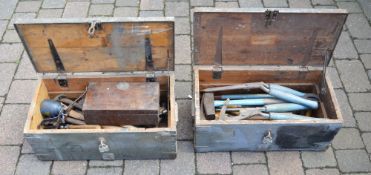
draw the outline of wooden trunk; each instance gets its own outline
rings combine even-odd
[[[194,19],[194,41],[195,45],[194,88],[195,134],[194,143],[196,152],[229,151],[272,151],[295,150],[313,150],[318,151],[326,149],[342,126],[343,120],[332,84],[327,75],[323,76],[324,68],[329,62],[324,57],[331,57],[347,15],[345,10],[281,9],[267,9],[272,11],[279,10],[278,16],[267,25],[266,9],[218,9],[200,8],[195,10]],[[238,121],[218,120],[206,120],[201,104],[202,98],[202,90],[206,88],[238,84],[256,82],[275,83],[308,93],[314,93],[320,96],[320,104],[318,109],[313,112],[312,116],[318,116],[327,120],[242,120]],[[217,60],[218,40],[222,42],[222,60]],[[218,32],[223,31],[222,38],[218,38]],[[235,93],[247,93],[243,90],[236,90]],[[221,74],[220,80],[214,74]],[[251,92],[262,93],[259,89]],[[216,95],[223,95],[222,91]]]
[[[175,79],[173,71],[174,65],[174,25],[173,18],[88,18],[86,19],[40,19],[21,21],[16,22],[15,26],[37,72],[44,73],[41,77],[31,104],[24,130],[25,141],[29,142],[39,160],[87,160],[144,159],[172,159],[176,157],[177,143],[176,139],[177,105],[175,101],[174,88]],[[129,127],[101,126],[96,129],[42,129],[38,127],[42,119],[40,111],[40,103],[45,99],[51,99],[62,93],[71,98],[77,98],[90,83],[110,82],[115,83],[144,83],[150,81],[157,81],[159,93],[159,104],[164,104],[169,109],[165,119],[155,127]],[[64,66],[64,71],[60,71],[52,56],[47,40],[52,39]],[[98,25],[94,27],[96,30],[92,37],[87,32],[93,21],[97,21]],[[148,39],[151,41],[150,46],[152,53],[148,56],[145,43]],[[121,114],[126,113],[124,109]]]

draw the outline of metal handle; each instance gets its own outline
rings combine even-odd
[[[265,136],[263,138],[262,142],[265,144],[271,144],[273,142],[273,138],[270,129]]]

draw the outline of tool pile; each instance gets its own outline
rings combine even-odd
[[[205,117],[208,120],[234,120],[257,119],[280,120],[320,120],[321,118],[311,116],[312,114],[312,110],[318,109],[319,103],[319,98],[317,95],[309,93],[305,93],[283,86],[276,84],[272,84],[261,82],[254,82],[228,86],[208,88],[203,90],[203,96],[202,101]],[[255,89],[260,90],[266,93],[252,94],[225,94],[224,96],[225,91],[238,90],[252,90]],[[215,92],[223,92],[223,95],[214,95]]]
[[[166,103],[160,105],[160,95],[159,84],[156,82],[134,83],[122,82],[90,82],[84,92],[77,98],[73,100],[61,94],[52,99],[43,100],[40,106],[40,111],[43,117],[43,119],[39,125],[39,128],[48,129],[98,129],[115,128],[119,129],[131,127],[155,127],[167,120],[167,112]]]

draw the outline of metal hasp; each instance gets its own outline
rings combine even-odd
[[[152,48],[150,39],[151,38],[147,37],[145,39],[145,54],[146,70],[148,71],[152,71],[154,68],[152,52]],[[146,78],[146,81],[149,82],[154,82],[156,81],[156,77],[155,79],[154,73],[152,74],[148,74]]]
[[[221,79],[222,73],[222,58],[223,50],[222,52],[223,47],[223,43],[222,45],[223,39],[223,25],[219,30],[218,38],[216,46],[216,51],[214,59],[213,74],[213,79]]]
[[[52,40],[49,37],[48,42],[51,54],[56,66],[57,72],[65,72],[65,69],[63,64],[58,53],[54,44]],[[68,81],[66,79],[62,78],[58,78],[57,80],[60,86],[63,87],[68,87]]]
[[[265,12],[265,27],[267,27],[272,24],[272,21],[276,21],[277,17],[279,13],[279,11],[277,10],[272,11],[267,9]]]

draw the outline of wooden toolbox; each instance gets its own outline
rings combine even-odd
[[[343,122],[338,103],[331,83],[325,74],[325,69],[329,62],[347,16],[346,10],[338,9],[264,9],[260,8],[244,9],[222,9],[200,8],[194,11],[194,73],[195,149],[198,152],[225,151],[259,151],[282,150],[325,150],[341,127]],[[304,92],[317,94],[320,99],[319,108],[311,113],[313,115],[326,120],[206,120],[201,104],[203,91],[206,88],[240,84],[251,82],[277,83]],[[246,91],[240,90],[234,93],[243,93]],[[220,96],[224,92],[219,92]]]
[[[24,137],[32,147],[37,157],[42,160],[86,160],[101,159],[105,160],[124,159],[161,159],[176,158],[176,139],[177,107],[175,102],[174,89],[174,18],[85,18],[83,19],[44,19],[22,20],[16,22],[15,27],[37,72],[42,74],[32,101],[24,130]],[[72,98],[77,98],[86,88],[92,82],[98,83],[107,82],[117,83],[118,88],[122,88],[127,83],[136,83],[153,82],[153,88],[159,90],[159,103],[167,108],[168,112],[165,118],[156,127],[101,127],[104,129],[43,129],[37,128],[42,119],[40,111],[40,103],[45,99],[51,99],[60,93]],[[54,56],[58,53],[59,59]]]

